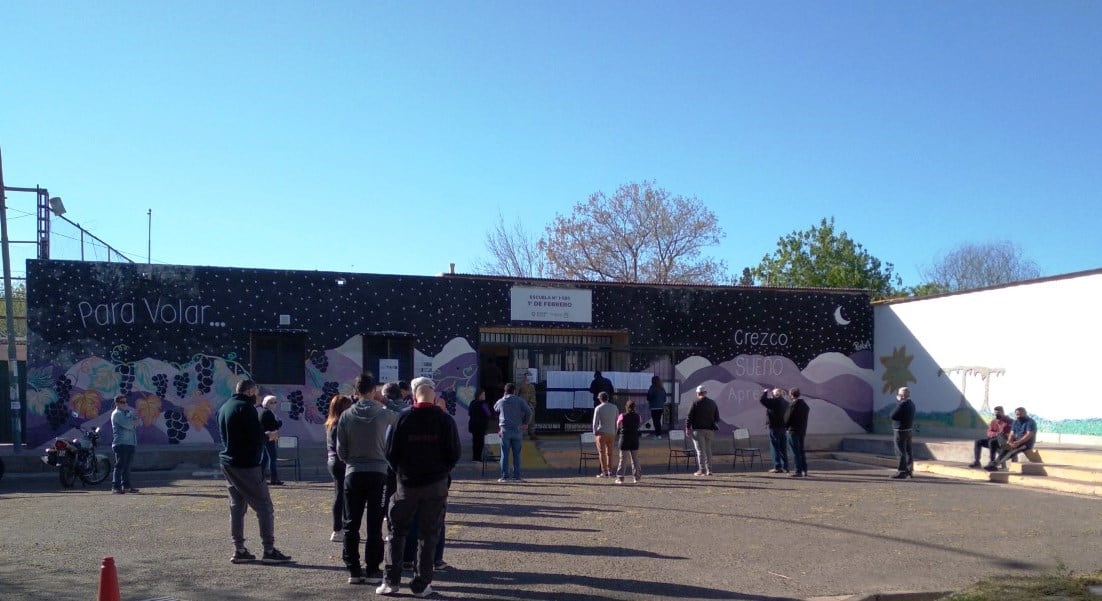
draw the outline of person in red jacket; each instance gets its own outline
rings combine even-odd
[[[974,460],[968,467],[977,468],[981,467],[980,458],[982,448],[989,448],[991,463],[995,462],[996,456],[1001,447],[1005,445],[1011,431],[1012,419],[1005,415],[1003,406],[996,406],[994,410],[995,417],[990,421],[984,438],[974,441]]]

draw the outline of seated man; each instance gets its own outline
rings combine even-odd
[[[1033,448],[1036,436],[1037,428],[1035,421],[1031,418],[1023,407],[1015,408],[1016,419],[1012,423],[1010,436],[1007,443],[1002,449],[997,459],[988,464],[985,469],[989,471],[996,471],[1000,469],[1006,469],[1006,460]]]
[[[1007,441],[1011,430],[1012,420],[1005,415],[1003,406],[998,406],[994,408],[995,417],[991,421],[987,429],[985,437],[974,442],[974,461],[968,466],[975,468],[981,467],[980,458],[982,448],[989,448],[990,463],[994,463],[998,452]]]

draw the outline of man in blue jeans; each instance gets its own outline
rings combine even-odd
[[[501,478],[497,481],[506,482],[509,478],[509,456],[512,455],[512,479],[518,482],[522,482],[521,475],[520,458],[523,434],[527,430],[532,414],[531,409],[526,401],[515,394],[516,390],[515,384],[509,383],[504,386],[505,396],[496,402],[494,409],[499,415],[499,433],[502,440],[500,465],[501,469]]]
[[[136,449],[137,439],[136,428],[140,420],[127,404],[127,396],[118,394],[115,398],[115,408],[112,413],[110,419],[112,427],[112,447],[115,458],[115,465],[112,480],[112,490],[114,494],[135,493],[140,492],[132,484],[130,478],[131,463]]]

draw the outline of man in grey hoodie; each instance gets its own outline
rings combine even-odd
[[[397,420],[399,414],[386,408],[374,395],[375,383],[373,376],[365,373],[358,377],[355,382],[358,401],[340,416],[336,431],[336,449],[338,457],[346,464],[344,499],[345,510],[343,559],[349,571],[349,584],[379,584],[383,576],[380,566],[383,560],[382,522],[385,511],[383,500],[388,466],[385,454],[386,432]],[[366,543],[364,551],[366,569],[360,566],[359,545],[359,530],[366,506],[367,513]]]

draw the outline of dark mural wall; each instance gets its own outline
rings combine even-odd
[[[265,387],[291,403],[292,431],[316,440],[323,437],[320,426],[329,396],[346,388],[363,367],[358,336],[374,331],[400,331],[415,334],[417,351],[431,359],[452,411],[461,417],[476,387],[478,330],[484,326],[628,330],[632,346],[689,346],[701,349],[700,356],[677,367],[685,387],[708,380],[724,388],[712,394],[731,415],[752,409],[747,400],[759,387],[792,384],[822,389],[826,401],[861,429],[871,424],[871,372],[872,309],[864,293],[738,288],[688,288],[579,283],[522,282],[525,287],[560,286],[592,290],[592,322],[584,325],[510,320],[510,290],[517,281],[457,276],[425,277],[227,268],[50,261],[28,261],[28,310],[29,344],[27,414],[29,443],[38,443],[72,426],[67,415],[77,411],[80,421],[105,420],[115,393],[127,394],[143,419],[142,442],[212,442],[214,413],[237,381],[249,374],[250,334],[259,331],[301,331],[306,337],[306,380],[303,384]]]

